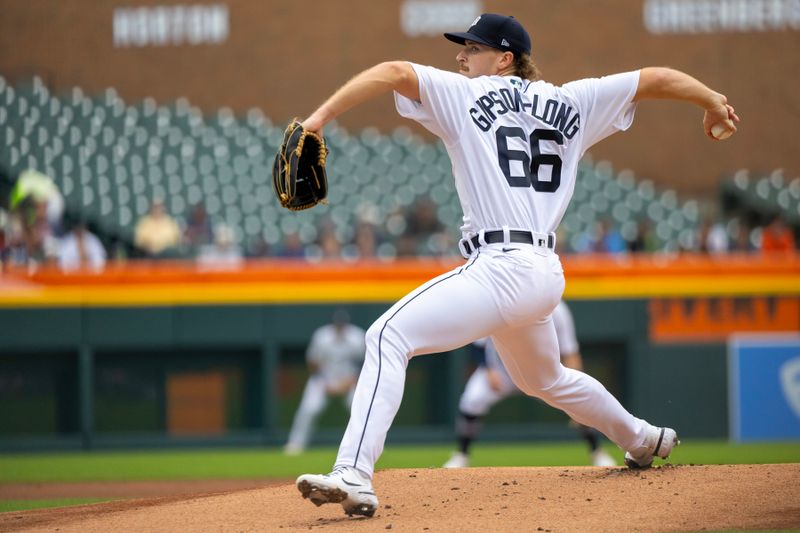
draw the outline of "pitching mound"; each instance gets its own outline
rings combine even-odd
[[[774,465],[666,466],[640,472],[619,468],[566,467],[544,468],[498,468],[390,470],[377,472],[374,484],[381,502],[373,519],[345,517],[339,504],[318,507],[302,499],[292,484],[221,493],[134,500],[51,510],[0,513],[0,531],[106,532],[110,531],[283,532],[316,530],[335,531],[374,531],[393,528],[402,531],[506,532],[574,532],[646,532],[742,529],[783,529],[800,527],[800,464]]]

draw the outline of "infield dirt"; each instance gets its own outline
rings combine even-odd
[[[346,518],[339,505],[316,506],[301,498],[291,481],[278,483],[246,481],[242,488],[235,488],[235,482],[193,485],[194,494],[186,494],[187,486],[178,484],[181,494],[73,507],[0,514],[0,531],[95,532],[124,531],[170,532],[185,531],[208,532],[376,531],[381,530],[447,532],[644,532],[800,528],[800,464],[776,464],[770,465],[676,466],[668,465],[644,471],[633,471],[623,468],[565,467],[532,468],[402,469],[379,471],[373,480],[381,502],[374,518]],[[85,486],[74,495],[90,496]],[[158,493],[155,483],[152,494],[165,494],[163,487]],[[147,488],[137,485],[140,494]]]

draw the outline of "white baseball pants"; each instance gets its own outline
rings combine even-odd
[[[629,414],[598,381],[584,373],[562,366],[554,327],[550,315],[562,296],[565,283],[559,257],[550,250],[528,244],[489,244],[473,252],[466,264],[425,283],[396,303],[369,328],[366,338],[367,350],[351,408],[351,416],[341,443],[335,466],[353,466],[371,477],[375,464],[383,450],[387,433],[402,400],[407,363],[414,356],[452,350],[490,334],[515,385],[528,395],[537,397],[564,411],[577,422],[596,428],[624,450],[636,449],[644,443],[647,423]]]
[[[480,366],[471,374],[467,382],[464,390],[459,400],[459,411],[465,414],[475,416],[485,416],[495,404],[514,393],[517,392],[517,388],[512,384],[507,382],[501,378],[501,390],[496,390],[491,386],[488,373],[490,371],[484,366]]]

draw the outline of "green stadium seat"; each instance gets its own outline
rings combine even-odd
[[[667,218],[668,222],[673,229],[678,231],[683,229],[686,225],[685,220],[683,216],[680,211],[673,211]]]
[[[676,209],[678,205],[676,193],[672,190],[667,190],[661,193],[659,200],[664,207],[668,210],[672,210]]]
[[[612,180],[607,182],[603,188],[603,194],[609,201],[614,202],[618,201],[622,196],[622,190],[618,183],[614,180]]]
[[[2,105],[8,109],[11,109],[14,102],[15,102],[16,92],[14,88],[10,86],[6,86],[6,87],[2,94]]]
[[[639,194],[637,190],[633,190],[626,195],[625,201],[625,205],[632,211],[637,213],[642,211],[645,205],[645,202]]]
[[[646,212],[649,218],[654,222],[658,222],[662,220],[665,214],[665,210],[663,205],[657,202],[652,202],[646,207]]]
[[[258,216],[250,214],[245,217],[243,227],[246,235],[251,238],[262,234],[261,221]]]
[[[116,200],[117,204],[121,207],[128,206],[132,205],[132,197],[130,189],[127,184],[123,184],[119,185],[115,188],[116,192]]]
[[[639,194],[644,200],[649,201],[655,199],[655,189],[653,183],[649,180],[643,180],[638,183],[637,188]]]
[[[681,247],[682,248],[687,250],[696,249],[697,247],[696,243],[697,241],[697,228],[690,228],[684,230],[679,233],[678,237],[678,241]]]
[[[184,218],[188,215],[188,211],[186,202],[182,196],[178,195],[168,195],[167,209],[170,215],[176,219],[180,220]]]
[[[272,127],[271,121],[264,115],[262,110],[257,108],[252,108],[247,111],[245,118],[245,122],[247,126],[254,133],[264,132]]]
[[[169,196],[183,196],[183,183],[181,179],[178,175],[174,174],[167,174],[166,181],[167,192]]]
[[[204,202],[205,196],[201,188],[197,185],[191,184],[186,189],[186,195],[187,201],[189,205],[196,205]]]
[[[635,188],[636,182],[635,176],[632,170],[625,169],[620,171],[617,175],[616,179],[617,183],[623,191],[627,192],[631,191]]]
[[[787,189],[792,198],[800,200],[800,178],[796,178],[791,181],[787,187]]]
[[[131,189],[133,194],[137,199],[143,197],[149,190],[146,178],[142,174],[137,172],[131,171]],[[137,214],[139,211],[137,203]]]
[[[609,208],[609,202],[607,198],[603,195],[597,194],[592,197],[589,204],[593,210],[597,213],[605,213]]]
[[[619,224],[623,224],[630,220],[630,212],[625,205],[626,204],[618,203],[613,206],[611,212],[613,219]]]
[[[699,219],[700,211],[698,202],[695,200],[687,200],[681,208],[681,212],[682,212],[686,220],[694,224],[698,223]]]

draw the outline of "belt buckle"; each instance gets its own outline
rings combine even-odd
[[[470,254],[467,249],[466,243],[467,239],[462,239],[458,241],[458,246],[460,253],[464,259],[468,259],[470,256]]]

